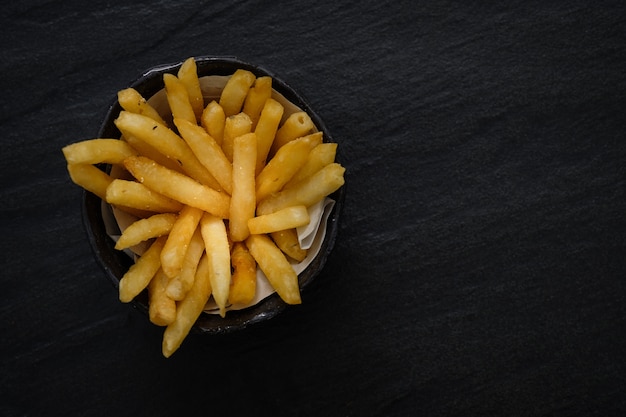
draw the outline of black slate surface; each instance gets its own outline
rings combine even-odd
[[[453,1],[279,2],[148,2],[28,0],[4,5],[0,14],[0,75],[2,140],[0,190],[0,262],[0,416],[77,415],[84,416],[171,415],[429,416],[557,416],[622,415],[626,410],[625,162],[626,158],[626,8],[622,2],[457,2]],[[339,143],[339,157],[347,169],[347,194],[337,245],[316,285],[304,294],[304,303],[270,322],[227,337],[191,336],[171,359],[160,354],[161,329],[152,326],[141,313],[122,303],[94,260],[81,223],[81,191],[69,181],[60,147],[94,136],[114,95],[149,67],[200,55],[234,56],[270,68],[310,100]]]

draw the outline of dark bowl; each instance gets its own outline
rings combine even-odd
[[[114,248],[115,242],[110,238],[105,229],[102,212],[103,202],[92,193],[84,192],[83,222],[96,259],[116,289],[119,287],[119,281],[133,262],[127,254]],[[273,89],[307,113],[311,118],[319,130],[323,132],[324,142],[333,142],[332,136],[320,118],[311,108],[306,100],[276,75],[260,66],[247,63],[231,57],[196,57],[196,63],[199,76],[216,75],[229,75],[239,68],[249,70],[257,76],[272,76]],[[240,310],[227,311],[225,319],[215,314],[202,313],[192,329],[197,332],[211,334],[220,334],[241,330],[253,324],[265,321],[276,316],[288,306],[274,293],[253,306]],[[336,202],[326,225],[326,235],[319,252],[310,265],[298,276],[300,288],[303,293],[322,269],[334,245],[338,228],[338,222],[344,199],[345,185],[330,196]],[[164,73],[176,74],[182,62],[157,66],[148,70],[130,85],[148,99],[164,87],[162,79]],[[99,137],[115,138],[122,136],[114,123],[121,109],[116,99],[109,109],[99,131]],[[133,300],[133,305],[148,314],[148,301],[147,292],[145,291]],[[105,171],[110,167],[102,167]]]

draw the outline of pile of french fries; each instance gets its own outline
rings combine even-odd
[[[278,294],[288,304],[301,304],[298,276],[291,263],[302,261],[307,253],[299,244],[296,228],[307,225],[310,221],[308,209],[344,185],[344,167],[335,162],[337,144],[324,142],[310,117],[303,110],[287,115],[283,106],[273,96],[272,77],[258,76],[240,68],[229,77],[218,99],[204,100],[195,59],[189,57],[175,74],[164,74],[163,81],[170,114],[161,114],[133,88],[118,92],[118,101],[122,109],[114,123],[122,134],[121,138],[98,138],[74,143],[63,148],[69,174],[74,183],[95,194],[116,209],[134,216],[135,221],[123,230],[115,246],[118,250],[133,250],[143,245],[145,249],[119,282],[119,299],[128,303],[147,288],[150,321],[164,328],[162,354],[168,358],[177,350],[211,297],[223,318],[229,305],[245,305],[254,300],[258,267]],[[99,164],[111,165],[110,174],[98,168]]]

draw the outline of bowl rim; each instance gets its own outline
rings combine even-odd
[[[83,191],[82,220],[94,257],[114,287],[118,289],[120,279],[134,262],[124,252],[116,250],[113,241],[106,232],[102,216],[102,200],[88,191]],[[234,57],[199,56],[195,58],[199,76],[214,75],[230,75],[238,68],[246,69],[258,76],[271,76],[273,89],[278,92],[309,115],[318,129],[323,132],[324,142],[334,142],[328,129],[320,117],[311,107],[306,99],[278,76],[264,67],[246,62]],[[225,318],[215,314],[202,313],[194,325],[192,331],[205,334],[225,334],[245,329],[251,325],[267,321],[285,310],[289,306],[274,292],[258,303],[245,309],[228,311]],[[325,237],[319,252],[310,265],[298,275],[300,289],[303,294],[316,276],[320,274],[333,248],[337,237],[339,217],[344,203],[346,188],[345,184],[329,196],[336,202],[328,218]],[[151,67],[130,83],[129,87],[134,88],[147,99],[163,88],[162,76],[166,73],[175,74],[184,61],[180,61]],[[122,109],[115,97],[109,107],[98,131],[98,137],[120,138],[121,134],[113,122]],[[147,294],[145,290],[131,302],[133,306],[147,314],[148,310]],[[110,166],[100,166],[99,169],[108,170]]]

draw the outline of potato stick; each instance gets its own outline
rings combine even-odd
[[[233,271],[229,296],[229,303],[234,304],[246,305],[250,303],[254,298],[256,290],[256,262],[248,250],[243,242],[234,242],[231,258],[231,262],[233,267]]]
[[[115,245],[115,249],[122,250],[136,245],[144,241],[157,237],[165,235],[169,233],[177,218],[177,214],[171,213],[160,213],[147,218],[138,220],[128,226],[122,233]]]
[[[180,163],[178,160],[170,158],[163,154],[147,143],[131,135],[121,137],[133,148],[137,151],[139,155],[146,157],[153,160],[163,166],[181,173],[184,172]]]
[[[230,206],[229,227],[231,241],[243,241],[248,235],[248,220],[254,217],[256,205],[255,190],[255,174],[257,145],[256,140],[256,136],[253,132],[238,137],[234,139],[233,168],[233,189]]]
[[[265,101],[265,103],[254,131],[257,136],[257,166],[256,170],[257,174],[261,171],[265,164],[284,111],[283,106],[277,101],[271,98]]]
[[[175,321],[166,327],[163,335],[162,352],[165,357],[169,357],[178,349],[196,321],[201,314],[211,294],[211,286],[209,276],[209,268],[207,256],[203,256],[199,263],[192,287],[183,300],[178,303]]]
[[[165,86],[167,100],[173,116],[174,118],[185,119],[193,123],[196,123],[196,116],[191,104],[186,86],[173,74],[167,73],[163,75],[163,79]]]
[[[181,81],[186,88],[191,106],[196,117],[196,121],[200,121],[204,107],[204,101],[198,76],[196,62],[194,58],[190,57],[183,62],[177,74],[178,79]]]
[[[288,142],[300,137],[308,134],[315,127],[311,117],[304,111],[291,114],[285,121],[276,133],[276,135],[270,151],[270,155],[274,155],[280,147],[284,146]]]
[[[182,209],[179,214],[169,233],[166,243],[161,253],[161,262],[163,271],[169,278],[173,278],[180,273],[189,244],[202,216],[203,211],[197,208],[185,205]]]
[[[308,251],[301,248],[296,230],[297,229],[287,229],[270,233],[271,238],[283,253],[298,262],[302,262],[306,257]]]
[[[168,169],[146,158],[140,156],[127,158],[124,163],[127,170],[139,181],[155,191],[182,203],[188,205],[201,209],[221,218],[228,218],[230,206],[230,197],[211,188],[201,184],[190,178],[184,175]]]
[[[322,135],[321,134],[314,134],[299,138],[288,143],[279,150],[256,177],[256,195],[257,201],[261,201],[271,194],[280,190],[305,163],[311,150],[322,141]]]
[[[125,142],[117,139],[103,139],[101,138],[82,141],[63,147],[62,151],[68,164],[98,164],[102,163],[111,164],[121,164],[126,157],[136,155],[137,151],[135,150]]]
[[[178,119],[174,118],[174,123],[177,127],[181,135],[190,147],[198,159],[211,174],[219,183],[223,190],[230,194],[232,193],[232,166],[231,162],[224,154],[221,147],[216,142],[202,127],[183,119]]]
[[[223,141],[224,127],[226,117],[223,109],[217,102],[213,100],[204,108],[201,118],[201,124],[209,134],[221,146]]]
[[[166,126],[155,121],[145,116],[122,111],[115,121],[116,125],[122,133],[126,136],[132,135],[147,143],[169,158],[177,160],[181,164],[183,171],[200,183],[216,189],[220,188],[219,184],[206,168],[199,162],[189,147],[183,139]]]
[[[93,165],[87,164],[68,164],[67,169],[71,179],[75,183],[88,191],[96,195],[103,200],[105,200],[107,187],[113,180],[110,176]]]
[[[209,276],[214,299],[219,309],[221,317],[224,317],[226,313],[226,305],[228,298],[231,279],[231,270],[230,249],[225,225],[223,220],[208,213],[205,213],[200,222],[201,231],[204,242],[209,265]]]
[[[239,113],[241,110],[248,91],[254,82],[256,78],[252,72],[242,69],[238,69],[229,79],[223,89],[219,101],[219,103],[224,110],[226,117]]]
[[[253,87],[249,90],[244,102],[243,108],[243,112],[250,116],[252,123],[252,128],[255,128],[261,112],[266,100],[270,98],[272,93],[272,78],[268,76],[264,76],[256,79]]]
[[[226,118],[224,127],[222,149],[229,160],[232,161],[233,149],[233,144],[234,138],[251,132],[252,122],[249,116],[244,113],[240,113]]]
[[[312,149],[308,156],[307,160],[304,164],[284,186],[284,188],[288,188],[294,185],[317,172],[325,166],[335,161],[337,147],[337,143],[323,143]]]
[[[106,201],[110,204],[154,212],[178,212],[184,207],[180,202],[173,200],[154,191],[142,184],[137,182],[119,179],[114,179],[107,188],[106,193]]]
[[[176,302],[168,296],[165,291],[169,279],[165,274],[162,269],[159,269],[150,282],[148,286],[149,318],[152,323],[158,326],[166,326],[174,322],[176,315]]]
[[[332,163],[323,168],[315,174],[299,183],[295,186],[281,191],[268,197],[259,203],[257,207],[257,215],[268,214],[290,206],[303,205],[308,207],[320,201],[325,197],[340,188],[344,183],[344,174],[345,168],[336,163]]]
[[[118,92],[118,102],[123,109],[130,112],[144,115],[163,124],[167,124],[160,115],[146,100],[139,92],[132,88],[127,88]]]
[[[182,300],[193,285],[195,275],[198,264],[203,253],[204,253],[205,247],[199,227],[195,230],[185,254],[182,267],[180,273],[170,281],[166,290],[168,296],[178,301]]]
[[[249,219],[248,224],[249,232],[252,234],[267,234],[277,231],[295,228],[308,224],[310,220],[307,208],[305,206],[300,205],[285,208],[270,214],[263,215]]]
[[[292,266],[283,253],[272,241],[267,235],[250,235],[246,240],[246,246],[256,261],[259,267],[265,275],[282,300],[289,304],[301,304],[298,277]]]
[[[126,303],[131,301],[148,286],[149,282],[160,268],[160,253],[165,242],[165,237],[160,237],[155,240],[142,256],[138,258],[136,262],[131,266],[121,279],[119,283],[119,297],[120,301]]]

